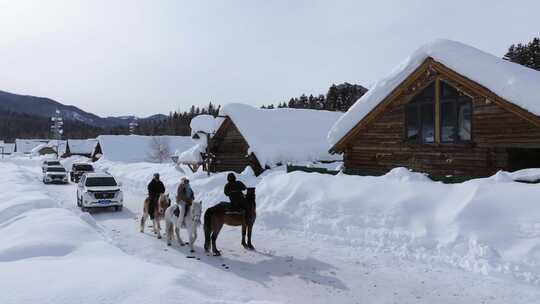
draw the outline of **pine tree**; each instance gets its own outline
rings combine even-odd
[[[517,43],[517,45],[513,44],[509,47],[508,52],[504,55],[503,59],[511,61],[528,67],[540,71],[540,38],[536,37],[533,40],[526,44]]]

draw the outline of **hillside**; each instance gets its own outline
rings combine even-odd
[[[56,110],[60,110],[64,119],[77,122],[96,127],[102,128],[125,127],[136,117],[132,116],[110,117],[101,117],[92,113],[83,110],[75,106],[63,104],[50,98],[16,94],[3,91],[0,91],[0,110],[6,112],[12,112],[33,115],[41,117],[50,117],[54,114]],[[166,116],[161,114],[157,114],[141,120],[153,120],[166,118]]]

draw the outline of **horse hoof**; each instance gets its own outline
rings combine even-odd
[[[180,243],[180,246],[183,246],[181,247],[185,246],[185,243]]]
[[[215,251],[213,254],[213,256],[221,256],[221,253],[219,251]]]
[[[249,248],[248,249],[252,251],[255,251],[255,247],[251,245],[247,247]]]
[[[249,246],[247,244],[243,243],[244,244],[240,244],[246,249],[249,249]]]
[[[171,243],[167,243],[167,246],[171,246]]]
[[[163,237],[160,235],[158,235],[157,238],[160,239]]]
[[[191,248],[190,252],[193,253],[196,251],[192,249]]]

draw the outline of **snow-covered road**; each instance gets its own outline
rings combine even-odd
[[[179,271],[187,271],[194,281],[207,283],[203,290],[197,290],[214,299],[243,302],[262,301],[288,303],[534,303],[540,298],[539,287],[520,282],[508,277],[496,277],[477,274],[446,266],[399,259],[389,254],[377,254],[325,240],[320,240],[310,235],[290,231],[270,229],[256,225],[254,232],[254,245],[258,248],[256,252],[245,251],[240,245],[240,233],[238,228],[227,228],[221,233],[218,245],[223,249],[223,257],[206,256],[202,249],[203,236],[201,230],[196,245],[196,259],[188,258],[188,249],[175,245],[167,247],[164,240],[156,239],[149,228],[145,234],[138,232],[138,221],[141,211],[143,198],[142,191],[132,191],[128,187],[124,210],[120,212],[97,211],[90,213],[101,228],[106,241],[138,260]],[[42,185],[38,161],[19,159],[13,162],[45,193],[70,211],[80,215],[75,203],[75,185]],[[146,276],[160,276],[160,272],[142,274]],[[0,173],[2,169],[8,161],[2,161],[0,165]],[[10,185],[1,185],[5,190],[10,189]],[[108,303],[108,299],[103,299],[98,303]],[[12,179],[13,183],[26,181]]]

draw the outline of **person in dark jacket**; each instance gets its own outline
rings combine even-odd
[[[150,199],[149,211],[149,215],[153,221],[154,212],[154,208],[157,206],[160,195],[164,193],[165,192],[165,188],[164,184],[160,181],[160,177],[159,173],[155,173],[152,180],[150,182],[147,187],[148,191],[148,195]]]
[[[245,197],[243,193],[247,188],[241,181],[236,180],[234,173],[229,173],[227,177],[228,182],[224,188],[224,194],[229,197],[231,204],[231,209],[236,210],[243,210],[245,209],[244,205]]]

